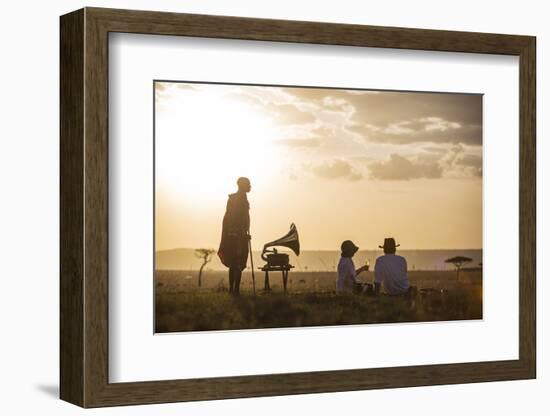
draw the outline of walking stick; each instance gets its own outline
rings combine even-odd
[[[252,276],[253,288],[254,298],[256,295],[255,280],[254,269],[252,252],[251,243],[251,239],[249,234],[249,236],[248,243],[250,256],[251,268]]]

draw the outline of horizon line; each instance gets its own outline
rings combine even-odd
[[[397,251],[406,251],[410,250],[421,251],[438,251],[461,250],[483,250],[482,246],[481,248],[397,248]],[[166,249],[155,250],[155,253],[164,251],[185,250],[194,250],[206,247],[195,247],[197,248],[189,247],[178,247],[174,248],[170,248]],[[338,248],[334,249],[307,249],[301,248],[300,250],[301,252],[310,251],[341,251]],[[384,249],[380,248],[359,248],[358,252],[359,251],[380,251]],[[262,251],[262,249],[254,249],[253,247],[252,251]],[[212,249],[216,250],[215,248]]]

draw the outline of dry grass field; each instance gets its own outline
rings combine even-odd
[[[281,276],[277,273],[270,274],[271,292],[264,292],[264,275],[260,272],[255,273],[256,287],[256,296],[253,295],[251,273],[245,270],[241,286],[241,296],[233,297],[227,291],[227,273],[220,271],[205,271],[202,276],[202,286],[198,287],[197,272],[170,270],[156,272],[156,308],[155,312],[156,332],[174,332],[317,326],[357,324],[465,320],[482,319],[482,271],[478,269],[461,271],[458,280],[455,271],[409,271],[410,283],[419,289],[418,295],[407,298],[382,295],[377,297],[362,295],[337,295],[334,290],[336,276],[334,272],[290,272],[287,295],[283,293]],[[373,272],[360,274],[361,281],[373,282]]]

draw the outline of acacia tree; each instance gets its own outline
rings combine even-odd
[[[472,262],[472,259],[468,257],[460,256],[456,256],[445,260],[445,263],[451,263],[455,266],[457,273],[457,281],[459,278],[459,273],[463,265],[466,263]]]
[[[212,256],[215,252],[215,250],[211,249],[204,248],[200,248],[195,250],[195,256],[198,258],[202,259],[203,261],[202,265],[200,267],[198,277],[198,287],[202,287],[202,273],[203,269],[207,263],[208,263],[212,260]]]

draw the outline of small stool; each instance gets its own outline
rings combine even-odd
[[[264,291],[271,291],[269,279],[269,272],[275,272],[280,271],[282,274],[284,293],[287,293],[287,288],[288,272],[295,267],[289,264],[287,265],[271,266],[266,264],[262,267],[258,268],[265,273],[264,287]]]

